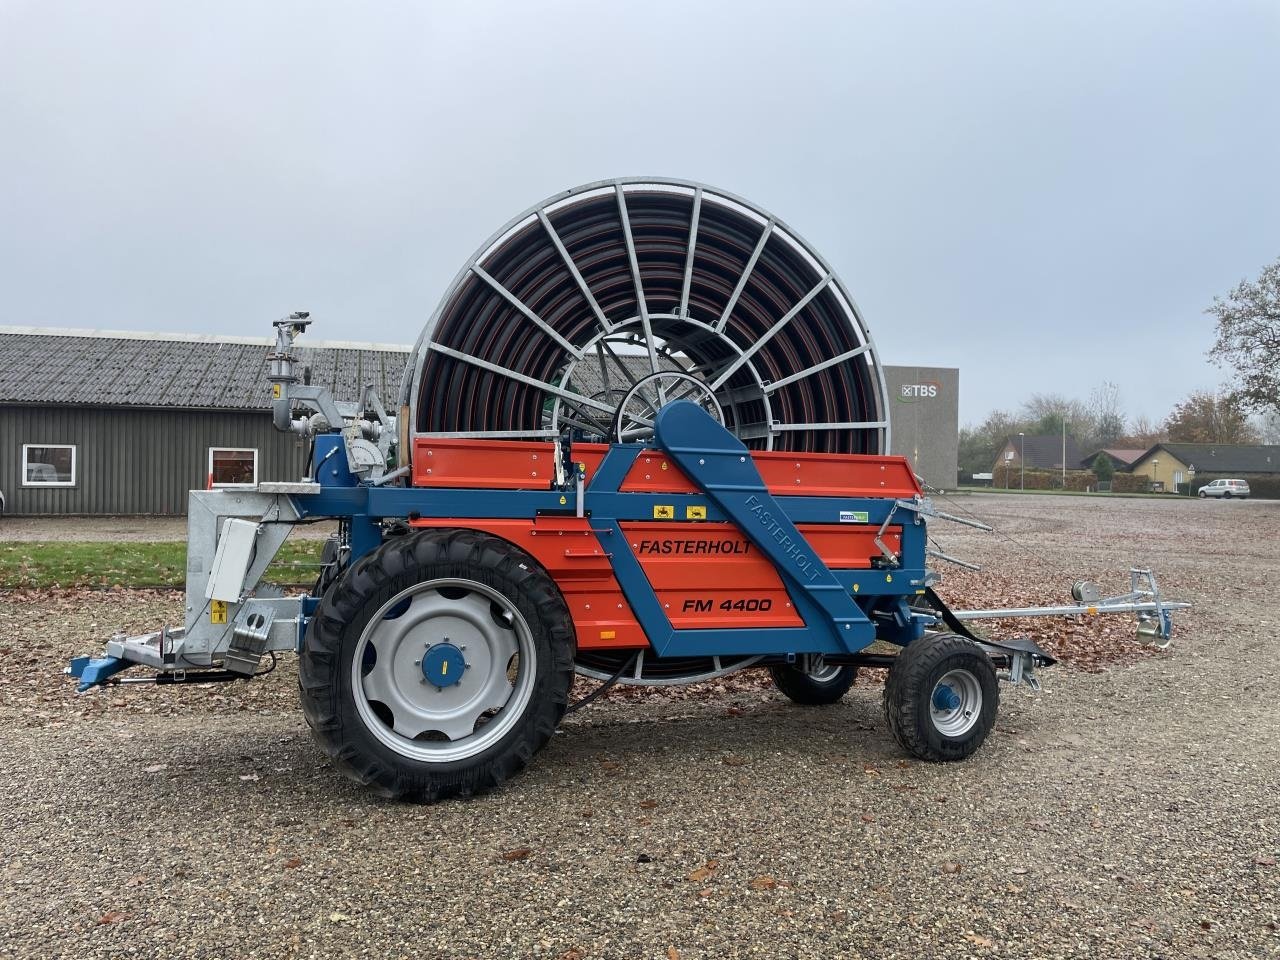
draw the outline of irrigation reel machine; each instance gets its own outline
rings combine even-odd
[[[304,479],[190,494],[185,623],[150,635],[114,637],[101,658],[78,657],[69,668],[81,690],[116,682],[198,683],[254,677],[280,652],[298,652],[302,709],[319,743],[343,772],[387,795],[429,799],[486,790],[522,768],[567,711],[574,671],[604,683],[673,684],[704,680],[749,667],[767,668],[784,695],[801,704],[835,703],[865,665],[890,668],[883,702],[889,727],[904,749],[925,760],[959,760],[979,748],[995,721],[999,678],[1036,687],[1036,671],[1054,659],[1031,642],[996,642],[971,634],[964,621],[985,616],[1131,611],[1150,640],[1168,642],[1172,609],[1147,571],[1135,571],[1131,594],[1104,600],[1082,583],[1072,605],[1011,611],[950,611],[934,592],[927,523],[951,517],[935,509],[904,458],[889,456],[885,381],[865,322],[832,269],[784,223],[742,199],[693,182],[618,179],[568,191],[532,208],[495,234],[458,274],[415,346],[393,417],[370,388],[358,404],[341,404],[304,374],[294,344],[311,320],[301,312],[277,323],[268,369],[275,426],[311,439],[310,469]],[[338,519],[311,595],[286,597],[260,579],[295,524]],[[868,653],[875,641],[888,641],[897,653]],[[147,678],[118,675],[136,665],[152,670]]]

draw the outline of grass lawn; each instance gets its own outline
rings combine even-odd
[[[0,542],[0,589],[60,587],[184,587],[186,542],[38,542]],[[278,584],[309,584],[315,580],[323,540],[300,540],[286,542],[267,571],[265,581]]]

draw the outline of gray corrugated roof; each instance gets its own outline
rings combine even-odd
[[[1144,460],[1157,450],[1166,450],[1183,463],[1189,466],[1194,465],[1199,474],[1262,473],[1280,473],[1280,445],[1208,444],[1182,443],[1163,443],[1157,445],[1143,455]]]
[[[255,410],[270,407],[270,386],[266,378],[266,357],[273,342],[267,339],[62,331],[0,327],[0,403],[77,404]],[[387,404],[394,404],[410,348],[381,344],[319,342],[311,347],[301,343],[297,352],[302,363],[312,366],[313,382],[328,386],[338,400],[357,401],[365,384],[373,384]]]

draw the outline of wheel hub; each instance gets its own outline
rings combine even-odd
[[[931,718],[934,728],[947,737],[960,737],[966,734],[979,722],[983,704],[982,689],[977,677],[967,669],[953,669],[939,678],[930,696]]]
[[[461,649],[448,641],[444,641],[434,645],[427,650],[421,661],[421,669],[424,677],[427,682],[441,689],[459,684],[468,665]]]
[[[942,711],[954,711],[961,705],[961,698],[951,686],[940,684],[936,689],[933,696],[933,705],[935,710]]]

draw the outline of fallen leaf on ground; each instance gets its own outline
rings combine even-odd
[[[750,888],[754,890],[770,890],[776,888],[778,884],[775,878],[770,875],[761,875],[752,879],[749,884]]]
[[[1275,856],[1261,855],[1256,857],[1254,863],[1260,866],[1276,866],[1277,861]]]
[[[261,779],[259,774],[255,773],[251,773],[238,776],[240,781],[258,781]]]
[[[727,765],[735,767],[740,767],[746,765],[747,761],[746,759],[737,755],[731,754],[724,757],[723,762]]]
[[[657,808],[658,804],[656,800],[647,799],[640,802],[639,805],[640,809],[651,810]]]
[[[942,864],[942,872],[948,874],[958,874],[961,872],[962,868],[960,864],[956,862],[949,861]]]
[[[701,867],[694,870],[687,875],[688,880],[694,882],[701,882],[711,877],[715,872],[718,866],[718,861],[714,860],[709,860]]]
[[[167,769],[167,764],[162,763],[149,766],[144,768],[144,772],[151,774],[157,773]]]
[[[97,925],[103,925],[110,924],[132,919],[132,915],[121,911],[116,911],[112,910],[102,915],[97,921]]]
[[[985,948],[990,948],[994,947],[994,940],[981,936],[971,932],[967,932],[963,935],[964,939],[977,946]]]
[[[330,914],[329,920],[334,923],[341,923],[350,921],[350,917],[341,913],[335,912]]]
[[[675,947],[669,946],[666,951],[667,960],[680,960],[680,953]]]
[[[291,857],[284,862],[283,867],[286,869],[295,869],[301,866],[303,861],[298,857]]]
[[[532,852],[531,848],[518,848],[506,851],[501,854],[501,859],[509,862],[525,860],[531,856]]]

